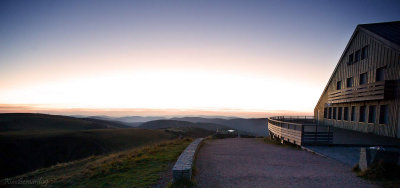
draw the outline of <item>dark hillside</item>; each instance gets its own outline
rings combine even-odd
[[[8,131],[33,130],[80,130],[97,129],[120,128],[125,128],[130,127],[122,123],[117,122],[94,119],[88,118],[77,118],[66,116],[53,115],[43,114],[21,113],[4,113],[0,115],[0,132]]]
[[[170,139],[177,136],[169,132],[162,130],[149,130],[133,128],[127,129],[113,129],[91,130],[67,131],[26,131],[0,132],[0,178],[13,176],[27,172],[38,168],[47,167],[58,163],[72,161],[90,156],[119,151],[135,147]]]

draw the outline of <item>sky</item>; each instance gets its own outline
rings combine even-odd
[[[355,28],[359,24],[400,20],[400,1],[381,0],[337,1],[318,0],[314,1],[206,1],[159,1],[147,0],[141,1],[61,0],[9,1],[1,0],[0,7],[0,112],[40,112],[78,114],[147,115],[176,114],[200,115],[209,114],[261,117],[266,113],[285,112],[311,114],[331,74]]]

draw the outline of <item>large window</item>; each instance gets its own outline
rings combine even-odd
[[[387,105],[381,105],[380,108],[379,119],[379,123],[382,124],[387,124],[388,122],[388,109]]]
[[[368,46],[366,46],[362,48],[361,53],[361,59],[364,59],[368,57]]]
[[[361,53],[360,55],[360,50],[357,50],[355,53],[355,61],[353,62],[357,62],[360,61],[360,60],[361,56],[360,58]]]
[[[339,81],[338,80],[336,88],[337,90],[341,90],[342,86],[341,88],[342,83],[343,82]]]
[[[350,120],[348,119],[349,115],[348,117],[349,113],[348,115],[349,112],[348,107],[344,107],[344,120],[346,121]]]
[[[359,117],[359,122],[365,122],[365,118],[366,114],[365,106],[360,106]]]
[[[327,118],[327,108],[324,108],[324,118]]]
[[[338,118],[336,119],[341,120],[342,120],[342,114],[343,108],[342,107],[338,107]]]
[[[353,87],[353,77],[349,77],[351,78],[347,78],[346,85],[347,88],[349,88]]]
[[[377,83],[379,81],[384,81],[385,79],[385,68],[378,68],[376,71],[376,79]]]
[[[337,108],[335,107],[333,107],[333,115],[332,119],[337,119],[337,114],[336,116],[337,110]]]
[[[351,121],[355,121],[356,115],[356,110],[355,106],[352,106],[351,109]]]
[[[364,73],[360,74],[359,86],[360,85],[368,84],[367,83],[367,73]]]
[[[329,107],[328,119],[332,119],[332,107]]]
[[[369,106],[368,121],[368,123],[375,123],[376,121],[376,106]]]

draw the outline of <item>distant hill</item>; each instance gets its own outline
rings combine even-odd
[[[154,120],[156,121],[152,121],[146,122],[144,123],[139,126],[140,128],[153,129],[159,129],[172,128],[185,127],[200,128],[208,130],[215,131],[218,129],[229,129],[229,127],[223,125],[211,123],[194,123],[186,121],[170,120]]]
[[[96,119],[88,118],[78,118],[66,116],[52,115],[44,114],[22,113],[2,113],[0,116],[0,132],[9,131],[16,131],[25,130],[23,131],[32,130],[79,130],[98,129],[121,128],[126,128],[130,127],[123,123],[112,121],[108,121]]]
[[[173,118],[172,120],[182,121],[186,121],[194,123],[210,123],[222,125],[241,131],[253,134],[257,136],[264,136],[268,134],[267,122],[267,118],[252,118],[248,119],[242,118],[229,119],[215,118],[192,117],[184,117],[182,118]]]

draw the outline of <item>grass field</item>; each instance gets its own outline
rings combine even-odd
[[[156,144],[151,145],[116,153],[101,156],[91,157],[81,160],[68,163],[63,163],[47,168],[41,169],[7,180],[12,181],[40,180],[49,184],[48,185],[58,187],[62,186],[71,187],[150,187],[156,184],[160,177],[160,173],[169,170],[168,164],[175,161],[182,152],[193,139],[176,139],[174,140],[166,141]]]

